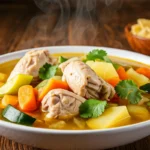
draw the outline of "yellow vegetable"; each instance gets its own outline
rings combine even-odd
[[[150,119],[150,114],[146,107],[134,105],[128,105],[127,108],[129,112],[130,115],[135,118],[141,120],[145,120]]]
[[[103,62],[97,62],[91,61],[87,61],[86,64],[90,66],[96,73],[99,77],[101,77],[105,80],[107,80],[114,77],[119,77],[118,74],[115,69],[111,63]]]
[[[137,20],[137,24],[133,25],[132,25],[131,29],[131,33],[138,36],[146,38],[148,38],[149,40],[150,36],[150,20],[148,19],[141,18]]]
[[[66,122],[64,121],[60,121],[53,123],[49,125],[49,128],[56,129],[61,129],[65,128],[66,124]]]
[[[129,114],[126,106],[119,106],[117,107],[111,107],[105,110],[105,111],[102,115],[97,118],[92,118],[90,119],[86,122],[89,128],[94,129],[102,129],[114,127],[124,125],[129,123],[130,119],[131,118]]]
[[[2,82],[0,82],[0,87],[4,85],[4,83]]]
[[[143,84],[149,83],[149,79],[145,76],[136,72],[133,68],[130,68],[127,72],[128,78],[133,80],[138,86],[145,85]]]
[[[18,103],[18,97],[16,96],[8,95],[4,95],[4,96],[1,103],[4,109],[7,105],[11,104],[12,106],[16,106]]]
[[[2,73],[0,73],[0,82],[5,82],[6,81],[8,76],[6,74]]]
[[[83,118],[78,118],[74,117],[73,120],[73,121],[77,126],[78,128],[83,129],[84,129],[86,124],[85,120],[81,119]]]
[[[2,97],[6,94],[17,94],[18,90],[21,86],[30,84],[33,78],[33,76],[21,74],[16,75],[14,78],[13,78],[5,83],[1,88],[0,86],[0,97]]]

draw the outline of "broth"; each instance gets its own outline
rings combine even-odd
[[[61,129],[68,130],[68,129],[75,130],[81,130],[89,129],[85,122],[86,122],[87,119],[82,119],[78,116],[74,117],[73,119],[69,119],[64,121],[65,120],[51,119],[44,119],[46,114],[42,112],[39,110],[36,111],[31,113],[26,113],[29,114],[29,115],[34,117],[37,119],[33,125],[34,127],[47,128]],[[130,60],[126,59],[121,59],[117,57],[114,57],[110,56],[111,60],[114,62],[116,62],[124,66],[132,66],[133,68],[142,67],[150,68],[150,66],[148,66],[144,64]],[[16,60],[12,60],[4,63],[2,64],[0,64],[0,72],[5,73],[9,75],[12,70],[19,60],[17,58]],[[60,53],[58,54],[53,54],[53,56],[57,58],[58,56],[62,56],[67,58],[74,57],[83,57],[86,55],[82,53]],[[135,118],[132,116],[131,115],[132,119],[130,119],[128,123],[122,124],[120,126],[132,124],[137,123],[143,121]],[[81,121],[82,127],[78,127],[78,123],[76,122]],[[3,110],[1,109],[0,109],[1,112]],[[124,104],[120,104],[118,105],[122,105]],[[3,119],[2,116],[1,119]],[[149,119],[146,120],[149,120],[150,118]],[[115,125],[114,127],[116,127]]]

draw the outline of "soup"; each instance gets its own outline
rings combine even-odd
[[[150,66],[130,60],[109,56],[107,54],[104,50],[97,50],[92,51],[87,54],[79,53],[61,53],[52,55],[46,50],[36,50],[28,52],[19,60],[14,60],[0,64],[0,106],[1,120],[3,120],[19,124],[43,128],[68,130],[103,129],[117,127],[136,123],[148,120],[150,119]]]

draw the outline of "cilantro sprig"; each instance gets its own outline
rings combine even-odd
[[[54,76],[55,76],[56,72],[57,72],[58,66],[56,65],[52,66],[51,64],[46,63],[46,64],[42,66],[39,70],[39,78],[43,80],[48,79]]]
[[[130,100],[128,101],[132,104],[137,104],[142,98],[141,94],[143,91],[139,89],[137,85],[135,84],[133,80],[123,80],[119,82],[115,88],[116,92],[120,98]]]
[[[91,60],[95,61],[96,60],[98,59],[101,60],[112,63],[112,62],[107,55],[107,52],[101,49],[95,49],[91,51],[86,55],[86,61]]]
[[[95,118],[101,115],[104,111],[106,107],[107,103],[106,101],[102,101],[94,99],[90,99],[81,104],[79,108],[80,116],[80,117],[85,118]]]
[[[95,49],[93,50],[86,55],[86,60],[83,61],[85,62],[89,60],[93,60],[93,61],[97,60],[101,60],[109,63],[112,63],[115,68],[117,69],[119,66],[119,65],[112,62],[108,56],[106,51],[105,51],[101,49]]]

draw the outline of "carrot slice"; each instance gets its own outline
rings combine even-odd
[[[33,111],[37,109],[37,105],[35,92],[34,88],[30,85],[25,85],[21,87],[20,87],[18,92],[18,96],[19,106],[21,110],[26,111]]]
[[[137,73],[142,74],[149,78],[150,78],[150,69],[141,67],[137,69],[136,72],[139,72]]]
[[[114,77],[109,79],[106,81],[114,87],[121,81],[119,77]]]
[[[66,82],[59,80],[58,80],[51,78],[44,87],[38,88],[38,100],[41,101],[42,101],[42,100],[47,93],[51,90],[54,89],[58,89],[59,88],[68,90],[69,88],[68,84]]]
[[[117,72],[119,76],[119,77],[121,80],[125,80],[128,79],[127,73],[126,72],[124,68],[125,67],[120,66],[117,70]]]
[[[16,106],[18,103],[18,97],[16,96],[8,95],[4,95],[4,96],[1,103],[3,108],[4,108],[8,105],[11,104],[12,106]]]

